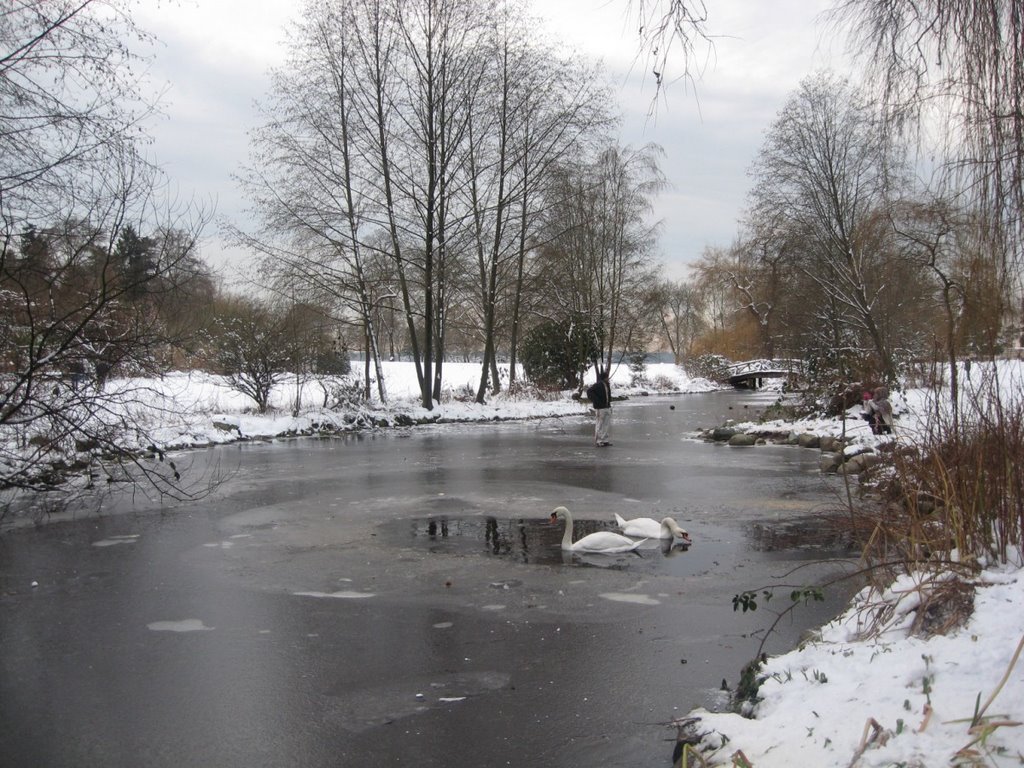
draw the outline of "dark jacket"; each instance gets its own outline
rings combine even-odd
[[[611,397],[610,386],[607,379],[599,379],[585,391],[592,404],[593,408],[597,410],[610,408],[611,402]]]

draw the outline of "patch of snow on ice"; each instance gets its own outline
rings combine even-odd
[[[642,605],[659,605],[660,601],[648,595],[642,594],[617,593],[613,592],[611,593],[603,593],[598,596],[611,601],[631,603]]]
[[[187,632],[204,631],[209,631],[215,628],[206,626],[201,619],[186,619],[178,621],[158,621],[147,624],[147,628],[153,631]]]
[[[106,547],[124,544],[135,544],[139,537],[138,533],[129,535],[112,536],[105,539],[99,540],[92,543],[92,546],[99,547]]]
[[[297,596],[306,596],[320,598],[355,599],[362,599],[376,597],[375,593],[371,593],[351,591],[340,591],[331,593],[314,591],[304,591],[292,593]]]

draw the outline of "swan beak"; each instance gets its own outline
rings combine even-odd
[[[556,513],[551,513],[549,519],[549,523],[553,524],[557,523],[557,517]]]

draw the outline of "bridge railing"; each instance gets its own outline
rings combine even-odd
[[[725,367],[730,376],[752,373],[765,372],[784,372],[800,373],[803,367],[802,361],[795,359],[780,359],[774,360],[762,359],[734,363]]]

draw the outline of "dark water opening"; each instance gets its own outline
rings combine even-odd
[[[460,516],[438,515],[408,520],[392,521],[379,527],[380,534],[390,545],[403,546],[411,543],[437,555],[476,555],[535,565],[569,565],[629,569],[641,574],[692,575],[703,572],[716,563],[745,555],[767,560],[783,557],[793,560],[822,560],[849,556],[856,552],[848,535],[832,516],[824,516],[771,522],[754,522],[745,527],[742,540],[725,529],[703,526],[699,537],[690,545],[678,540],[649,540],[634,552],[613,555],[568,553],[560,550],[564,527],[542,518],[500,519],[494,516]],[[597,531],[618,531],[616,524],[607,520],[574,520],[574,540]]]
[[[387,523],[380,527],[388,541],[398,544],[407,544],[410,538],[417,544],[422,544],[432,553],[449,555],[454,554],[476,554],[506,558],[526,564],[561,564],[563,560],[560,546],[564,528],[562,524],[555,525],[542,518],[523,518],[501,519],[494,516],[453,516],[443,515]],[[598,531],[617,530],[615,524],[592,520],[576,520],[574,528],[574,539]]]

